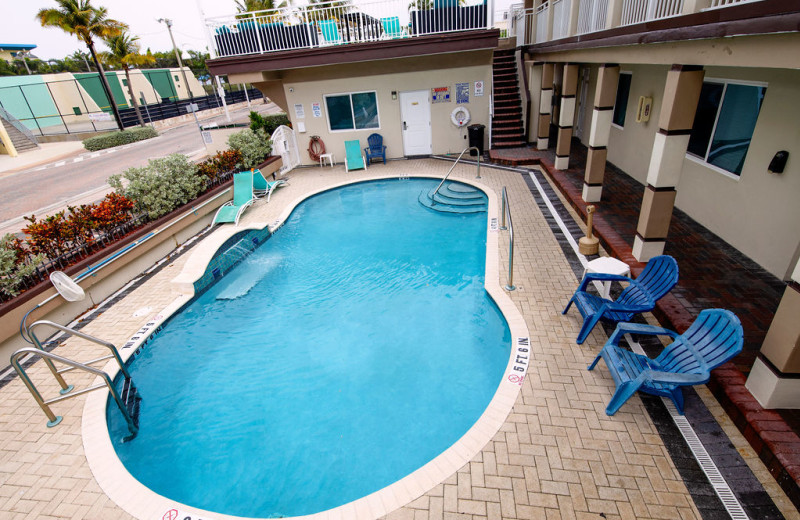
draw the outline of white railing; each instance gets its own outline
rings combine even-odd
[[[462,3],[457,0],[413,0],[410,5],[407,0],[385,0],[355,4],[349,1],[334,1],[305,6],[290,7],[209,18],[205,22],[215,57],[265,53],[288,50],[387,40],[458,31],[488,29],[492,27],[493,0],[468,0]]]
[[[548,17],[549,3],[545,2],[536,9],[534,14],[536,22],[535,25],[536,29],[535,36],[535,42],[540,43],[547,41],[548,23]]]
[[[552,5],[553,11],[553,19],[552,40],[555,40],[569,36],[570,14],[570,0],[555,0]]]
[[[622,26],[670,17],[682,14],[683,0],[624,0],[622,8],[622,13],[620,26]]]
[[[763,0],[711,0],[711,4],[709,8],[710,9],[729,6],[731,5],[743,3],[751,3]]]
[[[577,34],[585,34],[606,29],[608,4],[608,0],[580,0],[578,18]]]

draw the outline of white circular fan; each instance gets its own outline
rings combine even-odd
[[[49,278],[54,287],[63,298],[71,302],[84,300],[85,296],[84,290],[67,275],[63,272],[57,271],[50,274]]]

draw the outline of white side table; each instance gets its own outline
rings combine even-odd
[[[326,160],[329,162],[331,167],[335,166],[334,165],[335,159],[333,154],[331,153],[325,153],[327,154],[322,154],[319,156],[320,166],[321,167],[323,166]]]
[[[630,267],[624,262],[612,257],[601,257],[587,263],[584,273],[599,273],[610,274],[630,277]],[[601,296],[610,300],[610,291],[611,281],[605,281],[603,282],[593,281]]]

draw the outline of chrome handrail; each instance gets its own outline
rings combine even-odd
[[[130,433],[124,440],[129,440],[136,436],[138,429],[113,385],[110,376],[102,370],[77,362],[61,356],[32,347],[23,347],[11,355],[11,363],[23,382],[29,390],[49,420],[47,427],[53,427],[60,423],[62,418],[54,414],[50,408],[50,404],[78,396],[103,387],[103,384],[93,386],[67,395],[62,395],[45,401],[20,364],[19,359],[23,356],[28,354],[42,357],[51,363],[55,361],[90,373],[101,377],[125,419]]]
[[[26,328],[27,333],[32,342],[39,350],[44,351],[42,344],[34,332],[34,328],[39,326],[46,325],[71,335],[79,337],[107,348],[111,351],[111,355],[92,360],[86,364],[113,358],[114,358],[123,374],[127,378],[131,378],[115,346],[111,343],[81,332],[48,320],[40,320],[35,322]],[[44,361],[58,382],[62,389],[62,393],[68,393],[72,388],[65,381],[60,374],[73,369],[71,368],[57,370],[50,360],[45,357]]]
[[[436,195],[443,184],[447,179],[453,170],[459,162],[464,153],[468,151],[475,150],[477,153],[477,174],[476,179],[480,179],[480,157],[481,155],[479,147],[468,147],[461,152],[451,168],[450,169],[433,192],[430,195],[433,206],[436,202],[433,197]]]
[[[504,230],[508,229],[509,233],[509,268],[507,284],[505,287],[506,290],[511,291],[515,290],[515,286],[513,284],[513,271],[514,249],[514,241],[513,222],[511,216],[510,205],[508,201],[506,186],[502,187],[502,202],[501,215],[502,217],[500,229]],[[506,228],[506,218],[508,221],[508,225]]]

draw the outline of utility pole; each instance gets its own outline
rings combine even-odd
[[[190,86],[188,82],[186,74],[183,66],[182,61],[171,30],[172,24],[172,20],[165,18],[159,18],[157,21],[161,23],[165,23],[168,29],[169,34],[172,42],[173,47],[177,60],[184,82],[184,84],[188,92],[190,99],[194,100],[193,99],[193,94]]]

